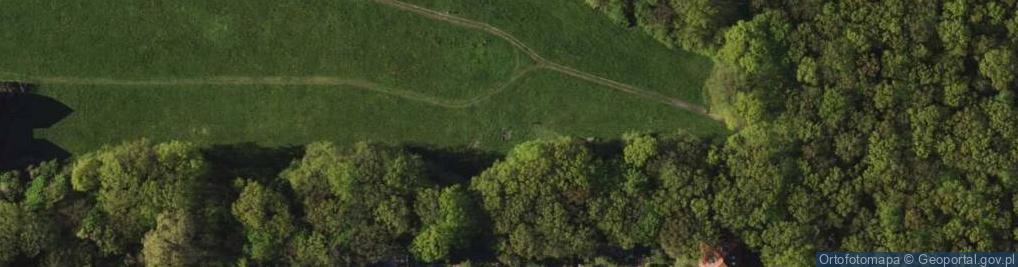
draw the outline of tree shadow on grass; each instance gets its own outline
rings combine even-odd
[[[236,178],[256,179],[262,182],[269,182],[276,179],[278,175],[294,161],[303,158],[304,146],[292,146],[270,147],[262,146],[255,143],[248,142],[244,143],[213,145],[203,150],[205,158],[214,166],[213,175],[218,179],[227,179],[226,184]]]
[[[69,152],[49,141],[34,138],[34,130],[50,127],[69,115],[73,112],[71,108],[52,98],[31,93],[34,86],[30,84],[4,82],[0,85],[9,88],[13,84],[25,91],[16,93],[6,92],[0,92],[0,170],[5,170],[22,168],[45,161],[56,159],[65,159],[71,156]]]
[[[429,177],[436,179],[438,183],[444,186],[453,184],[464,183],[468,184],[471,178],[479,174],[483,171],[488,168],[497,160],[505,156],[495,152],[476,149],[462,146],[460,147],[447,147],[423,144],[409,144],[404,147],[410,152],[422,156],[428,166]]]

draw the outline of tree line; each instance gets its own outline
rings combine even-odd
[[[49,161],[21,170],[5,171],[0,178],[0,264],[61,266],[114,265],[179,266],[204,265],[363,265],[385,263],[457,263],[466,261],[515,263],[630,262],[640,259],[666,262],[667,257],[696,257],[698,241],[719,239],[723,233],[710,220],[709,195],[715,170],[707,167],[705,160],[711,144],[686,134],[663,138],[647,134],[632,134],[619,141],[594,143],[578,139],[564,138],[526,142],[494,162],[481,160],[485,168],[469,177],[456,173],[468,168],[447,157],[417,152],[413,148],[365,142],[342,148],[330,143],[314,143],[287,153],[263,153],[269,149],[249,149],[227,154],[177,141],[156,144],[143,140],[110,146],[64,161]],[[699,206],[686,205],[695,199]],[[458,160],[472,161],[467,155]]]
[[[291,265],[314,266],[447,263],[564,264],[693,264],[710,248],[737,242],[763,265],[811,266],[814,251],[889,251],[1015,250],[1013,181],[1001,177],[917,166],[925,172],[944,171],[935,176],[873,177],[874,172],[894,167],[865,167],[859,176],[833,162],[817,162],[794,144],[773,145],[789,137],[755,126],[731,136],[704,139],[686,134],[628,134],[617,140],[591,141],[569,137],[524,142],[467,178],[458,172],[460,163],[416,148],[364,142],[345,147],[319,142],[284,153],[246,150],[226,154],[179,141],[156,144],[143,140],[106,147],[64,162],[52,161],[0,174],[0,263],[16,265],[72,266],[106,265],[186,266],[199,265]]]

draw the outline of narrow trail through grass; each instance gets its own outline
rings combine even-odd
[[[265,85],[288,86],[303,85],[326,86],[346,86],[395,96],[447,108],[466,108],[476,105],[493,96],[504,91],[521,78],[534,71],[540,69],[536,66],[529,66],[518,70],[506,81],[489,90],[482,94],[466,99],[451,99],[436,97],[410,90],[397,89],[369,81],[325,76],[304,76],[300,77],[280,76],[247,77],[241,76],[221,76],[198,79],[172,79],[132,80],[101,78],[53,77],[39,77],[27,78],[28,80],[42,84],[59,85],[95,85],[118,86],[181,86],[214,85],[234,86],[247,85]],[[27,76],[6,72],[0,73],[24,78]]]

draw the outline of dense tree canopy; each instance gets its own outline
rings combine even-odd
[[[331,264],[348,264],[359,265],[380,262],[388,257],[408,253],[399,241],[410,238],[418,230],[413,203],[417,191],[432,183],[425,175],[424,164],[419,156],[411,154],[402,149],[378,144],[360,143],[345,152],[329,143],[316,143],[308,146],[302,159],[280,176],[286,180],[300,201],[304,216],[303,221],[309,224],[312,234],[307,238],[320,239],[329,254],[320,256]],[[442,255],[435,255],[428,260],[435,260]]]
[[[1018,163],[1018,142],[1012,129],[1018,124],[1014,111],[1014,52],[1018,45],[1012,37],[1015,1],[901,1],[866,1],[762,1],[751,4],[753,20],[738,23],[726,32],[726,40],[715,59],[716,70],[707,88],[712,97],[712,111],[721,114],[742,129],[729,138],[720,154],[726,167],[721,179],[731,184],[717,193],[715,207],[726,228],[751,247],[758,250],[765,265],[809,266],[809,255],[818,250],[872,251],[877,250],[904,251],[1007,250],[1015,248],[1012,213],[1003,211],[1013,203],[1015,167]]]
[[[296,229],[295,220],[291,214],[286,200],[281,194],[254,181],[240,181],[244,186],[237,200],[233,203],[232,210],[235,217],[243,226],[246,238],[245,251],[248,257],[257,262],[266,261],[271,261],[281,258],[287,240]]]
[[[416,201],[416,212],[420,219],[422,228],[415,237],[411,246],[411,251],[420,259],[427,262],[431,262],[450,258],[454,253],[468,249],[480,232],[480,222],[478,210],[471,195],[467,189],[459,185],[454,185],[440,190],[431,188],[425,189],[418,194]]]
[[[712,151],[708,165],[718,170],[711,208],[724,230],[759,252],[764,265],[810,266],[809,254],[821,250],[873,251],[878,250],[904,251],[1007,250],[1015,248],[1014,215],[1006,209],[1013,206],[1018,149],[1015,89],[1018,7],[1016,1],[894,1],[749,1],[749,17],[728,27],[714,57],[715,69],[705,86],[713,113],[721,115],[736,132],[724,142],[724,148]]]
[[[95,152],[81,156],[75,163],[71,177],[74,190],[95,194],[95,204],[82,223],[82,227],[78,232],[79,237],[92,240],[106,253],[121,253],[140,242],[144,234],[155,226],[157,214],[171,209],[192,210],[196,204],[194,192],[198,192],[198,183],[207,170],[207,166],[197,148],[187,143],[175,142],[153,145],[146,141],[138,141],[114,147],[107,147]]]
[[[571,139],[557,139],[548,141],[535,141],[524,143],[514,148],[504,160],[497,162],[490,168],[474,179],[471,186],[482,196],[483,205],[492,221],[498,249],[504,261],[515,262],[517,258],[528,260],[560,259],[564,260],[579,259],[592,256],[596,247],[594,223],[585,213],[596,192],[595,185],[601,177],[596,160],[590,149],[583,144]]]
[[[197,242],[197,226],[193,218],[184,212],[170,211],[158,214],[156,228],[149,231],[142,240],[143,246],[142,253],[145,266],[193,266],[204,262],[201,247]]]

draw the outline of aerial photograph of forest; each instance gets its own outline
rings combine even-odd
[[[0,0],[0,266],[911,266],[1016,266],[1018,227],[1018,0],[126,0]]]

